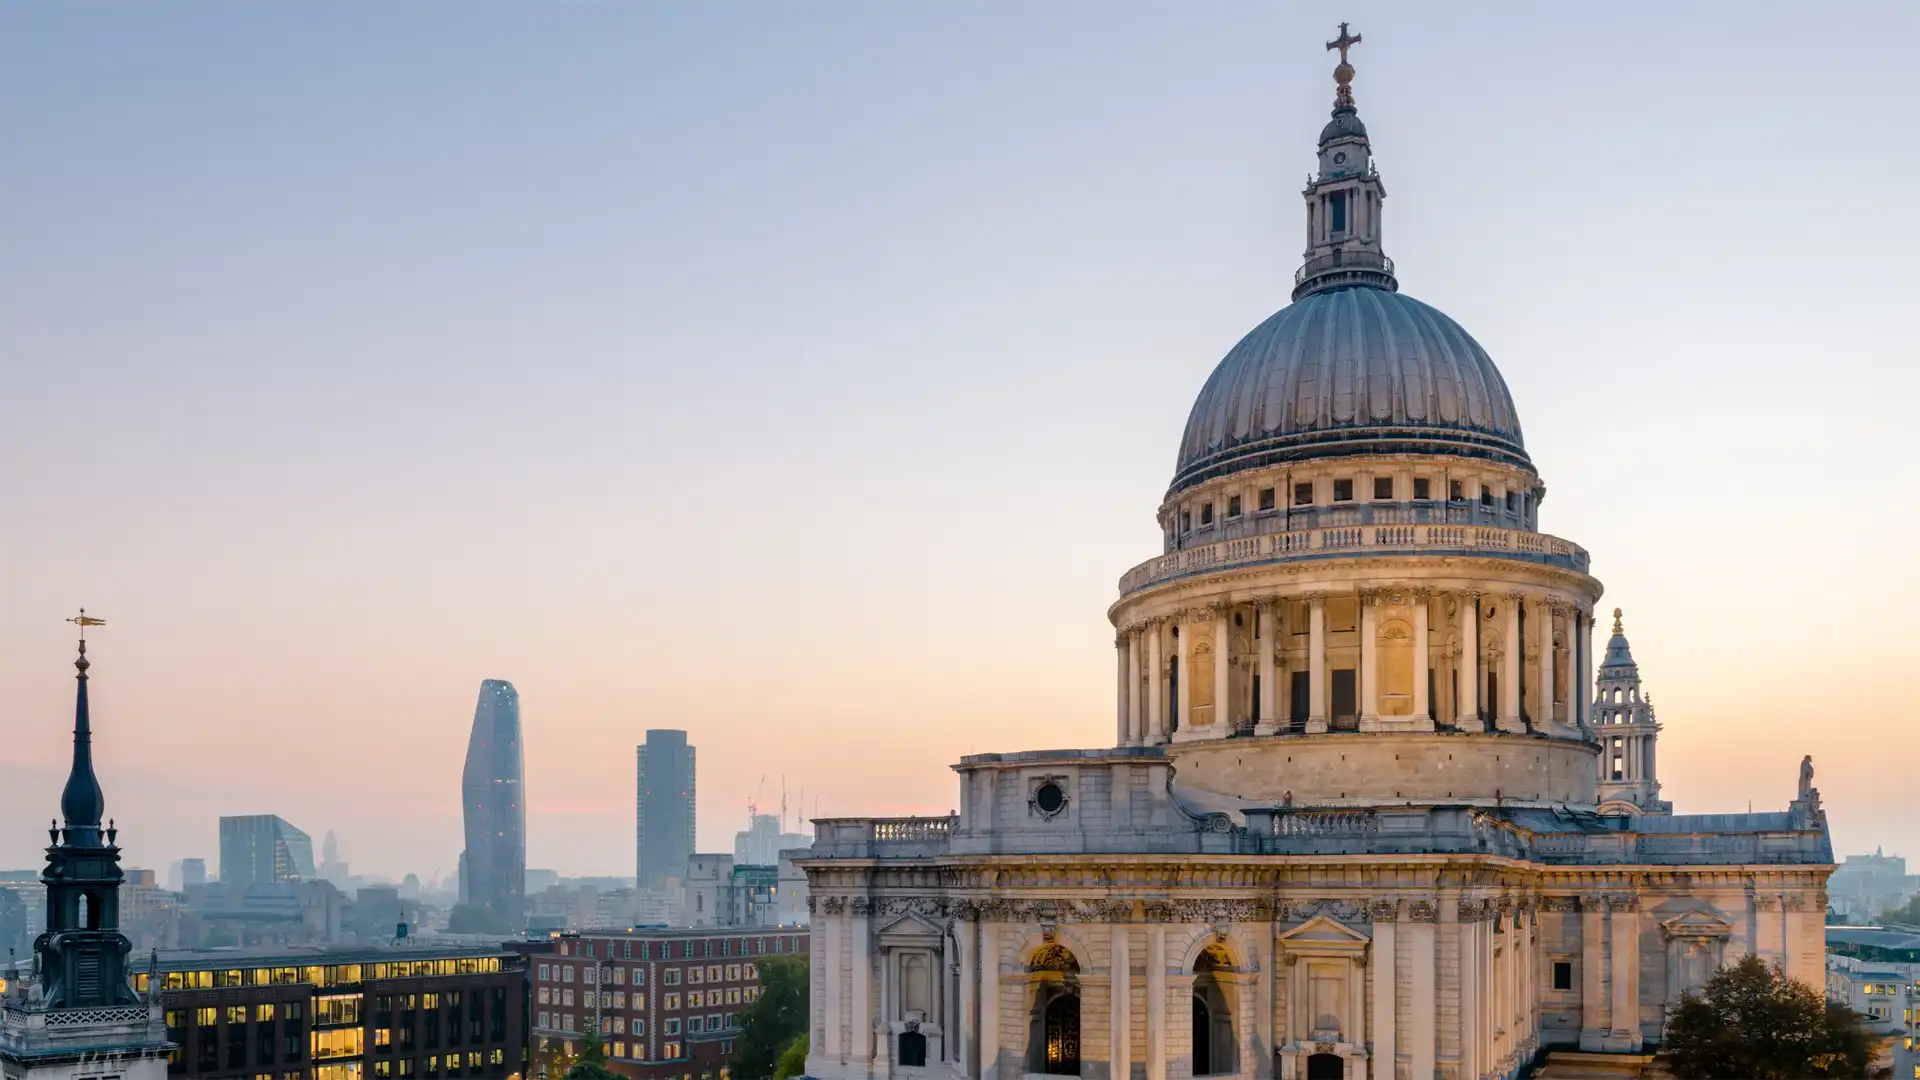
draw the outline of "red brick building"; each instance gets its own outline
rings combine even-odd
[[[627,931],[586,931],[562,934],[552,941],[552,952],[529,956],[532,978],[533,1078],[544,1080],[560,1075],[559,1062],[576,1054],[586,1033],[599,1029],[610,1069],[634,1080],[716,1077],[731,1058],[744,1009],[759,994],[759,962],[770,956],[808,954],[808,933],[802,926],[769,928],[685,929],[644,928]]]

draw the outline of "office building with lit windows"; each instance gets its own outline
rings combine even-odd
[[[528,982],[525,957],[497,948],[423,947],[379,949],[365,947],[281,951],[216,949],[156,954],[168,1041],[174,1045],[167,1076],[203,1080],[514,1080],[526,1074]],[[146,969],[135,975],[135,988],[145,993],[152,975]]]
[[[551,953],[529,957],[532,979],[532,1076],[548,1080],[564,1075],[563,1062],[577,1053],[587,1032],[600,1031],[609,1069],[633,1080],[656,1080],[718,1072],[732,1057],[743,1011],[759,994],[760,964],[770,957],[809,955],[809,937],[804,927],[728,931],[649,928],[562,934],[550,943]]]

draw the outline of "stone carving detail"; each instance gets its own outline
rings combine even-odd
[[[1784,909],[1790,911],[1803,911],[1808,909],[1808,898],[1803,894],[1789,894],[1782,898]]]
[[[1409,904],[1408,917],[1411,922],[1435,922],[1437,918],[1437,908],[1435,902],[1428,900],[1414,900]]]
[[[1315,899],[1311,900],[1295,900],[1283,902],[1280,918],[1305,920],[1321,914],[1343,923],[1364,923],[1371,920],[1366,902],[1356,903],[1342,899]]]
[[[874,903],[869,897],[854,897],[851,903],[851,912],[854,917],[867,917],[873,914],[874,908]]]
[[[1368,904],[1369,922],[1392,922],[1397,919],[1400,903],[1398,899],[1375,899]]]
[[[821,901],[821,908],[827,915],[838,915],[845,909],[846,898],[838,896],[828,896]]]
[[[1624,893],[1607,894],[1605,900],[1610,910],[1623,911],[1630,911],[1637,910],[1639,902],[1638,896],[1634,894]]]
[[[1577,910],[1579,906],[1576,897],[1564,896],[1543,896],[1538,899],[1538,907],[1540,911],[1555,912],[1572,912]]]

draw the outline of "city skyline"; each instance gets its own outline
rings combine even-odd
[[[1109,729],[1112,629],[1099,618],[1118,574],[1158,549],[1151,515],[1192,391],[1240,331],[1284,302],[1298,254],[1293,181],[1327,73],[1273,44],[1324,37],[1334,8],[1144,7],[1122,10],[923,7],[882,12],[656,9],[0,9],[0,95],[31,106],[0,114],[0,301],[8,391],[0,400],[0,499],[8,508],[0,664],[10,722],[0,778],[25,806],[57,798],[68,640],[52,625],[82,599],[115,617],[115,667],[92,688],[114,733],[97,764],[151,866],[216,854],[219,816],[264,809],[338,836],[357,873],[448,875],[462,843],[457,783],[474,679],[505,673],[540,710],[526,748],[528,861],[567,872],[627,875],[633,789],[627,747],[666,722],[703,747],[698,849],[727,851],[760,775],[785,771],[839,812],[943,813],[957,803],[948,764],[969,751],[1092,744]],[[1413,291],[1470,324],[1523,401],[1528,449],[1553,481],[1542,528],[1588,545],[1660,704],[1660,779],[1681,813],[1785,802],[1802,752],[1815,755],[1838,851],[1920,851],[1920,802],[1889,748],[1905,736],[1903,611],[1920,597],[1904,548],[1916,511],[1876,490],[1914,383],[1898,286],[1920,225],[1891,210],[1919,161],[1914,72],[1898,58],[1920,15],[1902,6],[1661,11],[1685,63],[1608,8],[1369,8],[1368,122],[1391,150],[1394,251]],[[37,865],[32,835],[0,837],[0,867]],[[1808,528],[1798,508],[1811,497],[1842,523]],[[1844,58],[1806,43],[1849,31]]]

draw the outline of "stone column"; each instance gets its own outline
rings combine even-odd
[[[856,1069],[864,1073],[874,1057],[873,1039],[875,1024],[875,1012],[872,1001],[872,959],[869,928],[871,901],[864,897],[856,897],[849,901],[852,954],[849,1016],[852,1036],[852,1060]]]
[[[959,1064],[959,1075],[970,1080],[978,1080],[979,998],[980,980],[978,972],[974,938],[978,929],[978,923],[964,916],[956,925],[955,939],[958,946],[960,968],[958,1000],[959,1019],[954,1058]]]
[[[1399,905],[1397,900],[1377,900],[1372,905],[1372,1035],[1371,1042],[1372,1080],[1395,1080],[1396,1043],[1396,921]]]
[[[1165,924],[1154,923],[1149,926],[1147,934],[1147,952],[1143,960],[1146,971],[1147,991],[1147,1045],[1146,1070],[1147,1080],[1167,1080],[1167,1053],[1166,932]]]
[[[1588,1052],[1602,1052],[1605,1048],[1608,1023],[1608,1009],[1604,994],[1604,940],[1606,917],[1605,900],[1598,896],[1582,896],[1579,901],[1581,909],[1581,1027],[1578,1049]]]
[[[1150,745],[1165,743],[1167,735],[1165,709],[1167,692],[1167,681],[1162,655],[1162,639],[1164,633],[1161,620],[1148,620],[1144,633],[1147,637],[1147,733],[1143,742]]]
[[[1125,669],[1126,691],[1122,703],[1125,714],[1122,746],[1138,746],[1144,742],[1142,726],[1140,651],[1140,635],[1138,631],[1129,629],[1126,634],[1126,658]]]
[[[839,976],[843,897],[827,897],[818,907],[824,917],[820,920],[821,938],[820,961],[824,967],[823,981],[825,992],[823,1015],[824,1040],[821,1052],[827,1060],[837,1065],[844,1061],[842,1034],[842,1012],[845,999]]]
[[[1589,613],[1580,618],[1581,630],[1579,637],[1580,656],[1578,698],[1581,707],[1583,724],[1588,727],[1592,726],[1591,707],[1593,696],[1592,617]]]
[[[1277,710],[1277,700],[1275,650],[1278,643],[1279,624],[1276,600],[1269,598],[1259,602],[1257,609],[1257,625],[1258,671],[1260,684],[1259,705],[1259,721],[1255,729],[1255,735],[1272,735],[1282,727]]]
[[[1115,1080],[1127,1080],[1131,1075],[1131,992],[1130,925],[1124,922],[1115,922],[1111,930],[1110,988],[1110,1019],[1109,1024],[1111,1039],[1109,1076]]]
[[[1377,643],[1378,593],[1372,590],[1364,589],[1359,591],[1360,616],[1359,729],[1363,731],[1379,731],[1381,727],[1378,696],[1378,650]]]
[[[1458,696],[1456,726],[1463,731],[1480,732],[1486,729],[1479,712],[1480,688],[1478,630],[1478,610],[1479,592],[1464,591],[1458,594],[1460,651],[1457,670]]]
[[[1436,976],[1436,910],[1433,901],[1413,901],[1409,907],[1409,979],[1411,1001],[1423,1003],[1423,1007],[1414,1009],[1408,1026],[1410,1066],[1409,1080],[1436,1080],[1436,1015],[1438,1002]]]
[[[1432,663],[1429,620],[1432,595],[1427,589],[1415,589],[1414,594],[1414,625],[1413,629],[1414,649],[1413,726],[1418,731],[1433,731],[1435,727],[1432,716],[1433,704],[1430,699],[1429,674]]]
[[[1521,607],[1523,600],[1520,594],[1514,592],[1505,598],[1506,613],[1503,646],[1501,658],[1500,695],[1498,726],[1500,730],[1512,733],[1524,733],[1526,729],[1522,719],[1521,672],[1524,661],[1524,643],[1521,639]]]
[[[1116,639],[1117,669],[1117,693],[1116,746],[1130,746],[1132,711],[1130,706],[1131,688],[1136,682],[1131,678],[1133,663],[1132,635],[1123,628]]]
[[[1229,734],[1235,729],[1230,692],[1231,606],[1222,602],[1213,608],[1214,616],[1214,701],[1212,719],[1216,732],[1222,735]]]
[[[1457,909],[1460,1070],[1458,1075],[1469,1080],[1477,1080],[1485,1070],[1485,1063],[1480,1054],[1480,1018],[1486,1010],[1481,974],[1482,970],[1479,953],[1481,946],[1479,931],[1484,924],[1478,922],[1477,901],[1462,899],[1457,902]]]
[[[1540,688],[1541,710],[1537,728],[1543,731],[1551,731],[1557,722],[1554,707],[1556,671],[1555,663],[1554,628],[1559,606],[1551,601],[1542,601],[1538,605],[1541,639],[1538,683]]]
[[[1310,677],[1309,716],[1306,728],[1307,735],[1328,732],[1328,682],[1326,662],[1326,618],[1324,594],[1316,593],[1310,596],[1309,639],[1309,663]]]
[[[1173,726],[1174,732],[1190,732],[1192,724],[1191,703],[1191,691],[1195,676],[1192,663],[1193,651],[1193,630],[1197,620],[1190,611],[1181,615],[1178,630],[1178,663],[1175,712]]]
[[[1637,1053],[1641,1050],[1642,1035],[1639,1022],[1638,993],[1639,958],[1638,953],[1638,915],[1636,897],[1609,897],[1611,953],[1611,1044],[1606,1049],[1618,1052]]]
[[[982,1080],[997,1080],[1001,1075],[999,1017],[1000,964],[998,940],[998,924],[982,919],[979,924],[981,941],[978,967],[980,979],[979,1074]]]

